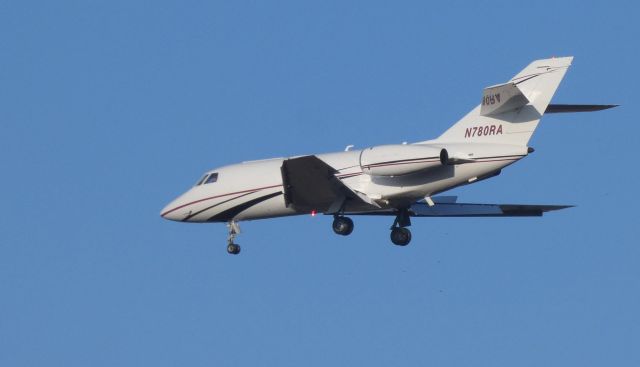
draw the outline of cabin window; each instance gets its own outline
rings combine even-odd
[[[208,184],[216,182],[218,178],[218,173],[211,173],[205,181],[205,184]]]

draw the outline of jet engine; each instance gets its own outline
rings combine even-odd
[[[440,157],[441,149],[436,147],[421,145],[383,145],[365,149],[361,152],[360,159],[360,165],[363,172],[373,176],[399,176],[417,172],[442,166]]]

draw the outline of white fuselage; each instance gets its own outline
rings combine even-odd
[[[527,154],[527,146],[510,146],[471,144],[454,144],[444,145],[440,142],[430,145],[427,141],[419,146],[440,150],[444,146],[453,153],[459,151],[471,158],[463,164],[455,164],[449,165],[437,163],[437,167],[394,176],[388,175],[373,175],[363,164],[362,155],[368,149],[315,155],[336,170],[335,176],[353,191],[363,194],[382,208],[400,208],[416,201],[461,185],[472,183],[499,173],[500,169],[515,162]],[[222,222],[260,219],[309,213],[308,211],[300,212],[286,205],[283,193],[283,180],[281,170],[284,158],[245,162],[223,167],[210,171],[203,179],[212,174],[217,174],[213,182],[196,185],[167,205],[161,212],[162,217],[176,221],[195,222]],[[395,160],[390,156],[387,165],[403,165],[412,160]],[[421,158],[423,162],[440,162],[438,157]],[[345,211],[356,211],[359,209],[346,207]],[[408,145],[413,148],[419,145]]]

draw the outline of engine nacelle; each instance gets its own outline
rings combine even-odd
[[[499,144],[454,143],[453,143],[447,145],[441,149],[439,157],[442,165],[455,165],[478,162],[483,162],[517,160],[532,152],[533,148],[522,146]]]
[[[440,155],[441,149],[436,147],[421,145],[384,145],[369,148],[362,150],[360,158],[360,165],[363,172],[375,176],[399,176],[417,172],[442,166]]]

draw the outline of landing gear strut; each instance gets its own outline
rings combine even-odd
[[[400,209],[392,226],[390,227],[391,231],[390,238],[393,244],[400,246],[405,246],[409,244],[411,240],[411,232],[407,227],[411,225],[410,216],[407,209]]]
[[[350,218],[342,216],[336,215],[335,214],[334,219],[332,226],[333,230],[336,234],[346,236],[352,233],[354,226],[353,222]]]
[[[235,238],[240,232],[240,228],[238,223],[232,220],[226,225],[229,229],[227,251],[229,254],[236,255],[240,253],[241,249],[240,245],[234,243]]]

